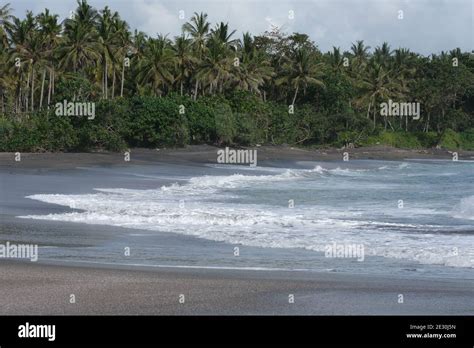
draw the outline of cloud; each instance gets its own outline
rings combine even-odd
[[[375,47],[386,41],[394,48],[405,47],[423,54],[437,53],[459,47],[469,52],[473,46],[473,0],[299,0],[295,1],[283,0],[231,0],[227,1],[209,0],[132,0],[90,0],[91,5],[101,9],[106,5],[119,12],[129,23],[132,29],[136,28],[154,36],[158,33],[174,35],[180,35],[182,24],[186,21],[179,18],[179,11],[183,10],[187,21],[195,11],[208,13],[209,19],[213,24],[219,21],[229,22],[230,26],[238,31],[238,36],[247,31],[256,35],[268,30],[270,22],[289,32],[298,31],[309,35],[324,52],[336,45],[347,50],[355,40],[364,40],[366,44]],[[32,9],[36,13],[46,7],[64,17],[77,5],[74,0],[61,1],[51,0],[16,0],[14,6],[16,15],[23,16],[26,9]],[[289,10],[294,11],[294,19],[289,18]],[[403,11],[403,19],[398,19],[399,11]]]

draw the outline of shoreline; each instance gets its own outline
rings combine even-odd
[[[87,265],[72,261],[68,264],[44,260],[39,263],[0,260],[0,315],[250,315],[473,315],[474,306],[468,305],[474,297],[474,279],[469,279],[468,275],[455,278],[443,277],[443,273],[436,273],[436,277],[404,276],[389,271],[399,267],[397,262],[387,269],[387,274],[370,274],[277,269],[271,270],[166,266],[168,260],[201,260],[201,255],[206,255],[206,263],[216,259],[225,261],[224,265],[234,264],[232,245],[173,234],[157,234],[152,237],[141,235],[142,240],[131,247],[142,247],[151,242],[159,246],[161,267],[91,263]],[[25,201],[25,196],[34,193],[58,193],[58,184],[62,193],[87,193],[102,182],[106,186],[135,187],[135,176],[126,177],[109,175],[110,170],[92,172],[87,175],[73,168],[92,166],[156,166],[172,164],[178,174],[184,167],[199,172],[205,163],[216,163],[218,147],[208,146],[192,146],[181,149],[131,149],[131,162],[126,162],[121,153],[50,153],[22,154],[21,162],[14,162],[14,153],[0,153],[0,169],[8,179],[0,182],[4,187],[2,221],[3,233],[7,238],[14,236],[21,242],[43,242],[52,237],[62,247],[82,247],[86,258],[89,249],[97,256],[103,251],[116,252],[102,247],[113,240],[118,250],[130,242],[129,230],[107,226],[55,222],[17,221],[5,219],[25,213],[38,214],[69,211],[63,207],[35,201]],[[451,160],[450,153],[440,150],[428,153],[381,147],[352,149],[307,150],[282,146],[263,146],[257,148],[259,164],[273,166],[282,162],[315,161],[342,161],[342,153],[348,151],[352,159],[404,160],[408,158]],[[263,260],[270,266],[273,259],[285,262],[288,251],[257,250],[249,252],[241,265],[247,265],[254,260]],[[298,259],[321,269],[328,268],[317,258],[298,250]],[[161,181],[139,181],[142,188],[159,185]],[[471,160],[471,153],[461,152],[458,159]],[[36,233],[22,236],[22,232],[32,230]],[[180,294],[185,295],[185,303],[179,303]],[[70,295],[75,295],[76,303],[70,304]],[[397,303],[400,293],[404,298],[404,303]],[[200,250],[199,258],[192,256],[195,250]],[[289,303],[289,295],[294,295],[295,303]],[[163,170],[155,167],[143,168],[149,170]],[[291,262],[296,257],[291,249]]]
[[[221,147],[205,145],[193,145],[182,148],[175,148],[153,149],[134,148],[130,150],[130,161],[125,161],[123,153],[101,152],[75,153],[69,152],[47,153],[21,153],[21,161],[15,161],[15,153],[4,152],[0,153],[0,168],[67,169],[85,165],[125,165],[129,164],[142,165],[156,164],[162,162],[178,164],[183,163],[193,163],[197,164],[216,163],[217,157],[217,152]],[[306,149],[280,145],[278,146],[265,146],[242,148],[243,149],[257,149],[258,162],[285,161],[342,161],[344,152],[349,153],[349,160],[417,160],[451,160],[453,151],[438,149],[400,149],[387,146],[379,146],[344,149],[331,148],[325,149]],[[458,150],[458,160],[474,160],[474,151],[468,151]]]
[[[4,286],[0,287],[0,315],[157,315],[360,315],[462,315],[474,313],[474,308],[465,305],[474,294],[474,288],[461,279],[415,279],[308,272],[189,269],[142,269],[55,265],[7,261],[2,261],[0,280]],[[404,294],[404,303],[398,303],[398,294]],[[75,295],[75,303],[70,303],[70,295]],[[289,303],[289,295],[294,295],[294,303]],[[180,295],[184,295],[184,304],[179,301]]]

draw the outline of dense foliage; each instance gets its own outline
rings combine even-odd
[[[182,27],[182,35],[172,40],[165,36],[150,37],[139,31],[131,32],[127,23],[107,7],[99,11],[80,0],[75,13],[62,22],[47,10],[37,15],[28,11],[24,19],[12,17],[10,5],[0,6],[0,151],[83,151],[91,149],[120,150],[129,147],[177,146],[203,143],[252,145],[256,143],[331,146],[386,144],[410,148],[439,146],[451,149],[474,149],[474,58],[459,49],[425,57],[403,48],[392,50],[387,43],[372,50],[361,41],[356,42],[348,52],[336,48],[323,54],[306,34],[283,34],[276,28],[257,37],[247,33],[239,40],[224,22],[211,27],[206,14],[196,14]],[[55,105],[64,101],[95,102],[95,119],[55,115]],[[420,118],[380,115],[380,105],[390,99],[397,102],[420,102]]]

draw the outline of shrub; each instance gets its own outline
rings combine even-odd
[[[422,147],[419,141],[415,135],[410,133],[402,132],[393,132],[383,131],[376,135],[368,136],[363,145],[372,145],[381,144],[388,145],[399,148],[408,148],[413,149]]]
[[[442,148],[450,150],[453,150],[458,149],[462,147],[462,141],[460,135],[451,129],[447,128],[445,131],[442,135],[440,139],[439,144]]]

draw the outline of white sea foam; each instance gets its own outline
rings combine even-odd
[[[347,187],[347,190],[360,190],[368,186],[356,187],[348,176],[365,175],[381,169],[356,169],[326,168],[318,165],[311,169],[284,169],[273,175],[247,175],[239,174],[214,176],[210,175],[190,178],[186,183],[163,186],[157,189],[141,190],[117,188],[99,188],[96,193],[75,195],[55,194],[35,194],[28,198],[72,208],[73,212],[57,214],[23,216],[23,218],[52,220],[117,226],[163,232],[173,232],[228,243],[271,248],[302,248],[321,252],[330,243],[364,244],[366,255],[405,259],[423,263],[462,267],[474,267],[474,236],[457,234],[431,234],[437,231],[450,230],[450,226],[422,223],[412,219],[421,216],[436,216],[439,212],[433,208],[411,205],[410,209],[401,210],[380,205],[355,204],[355,210],[345,209],[338,206],[312,204],[298,205],[290,210],[284,203],[280,206],[263,202],[254,204],[229,200],[216,201],[215,197],[223,198],[226,194],[238,196],[242,189],[265,186],[276,192],[283,191],[291,198],[292,193],[282,184],[302,182],[300,187],[308,187],[325,180],[337,180],[338,186]],[[474,195],[460,201],[453,214],[468,219],[472,218]],[[383,220],[378,217],[392,216],[397,221]],[[184,200],[184,207],[179,203]]]
[[[472,196],[466,197],[462,199],[460,203],[456,206],[454,208],[452,213],[453,217],[463,219],[474,220],[474,195]]]

